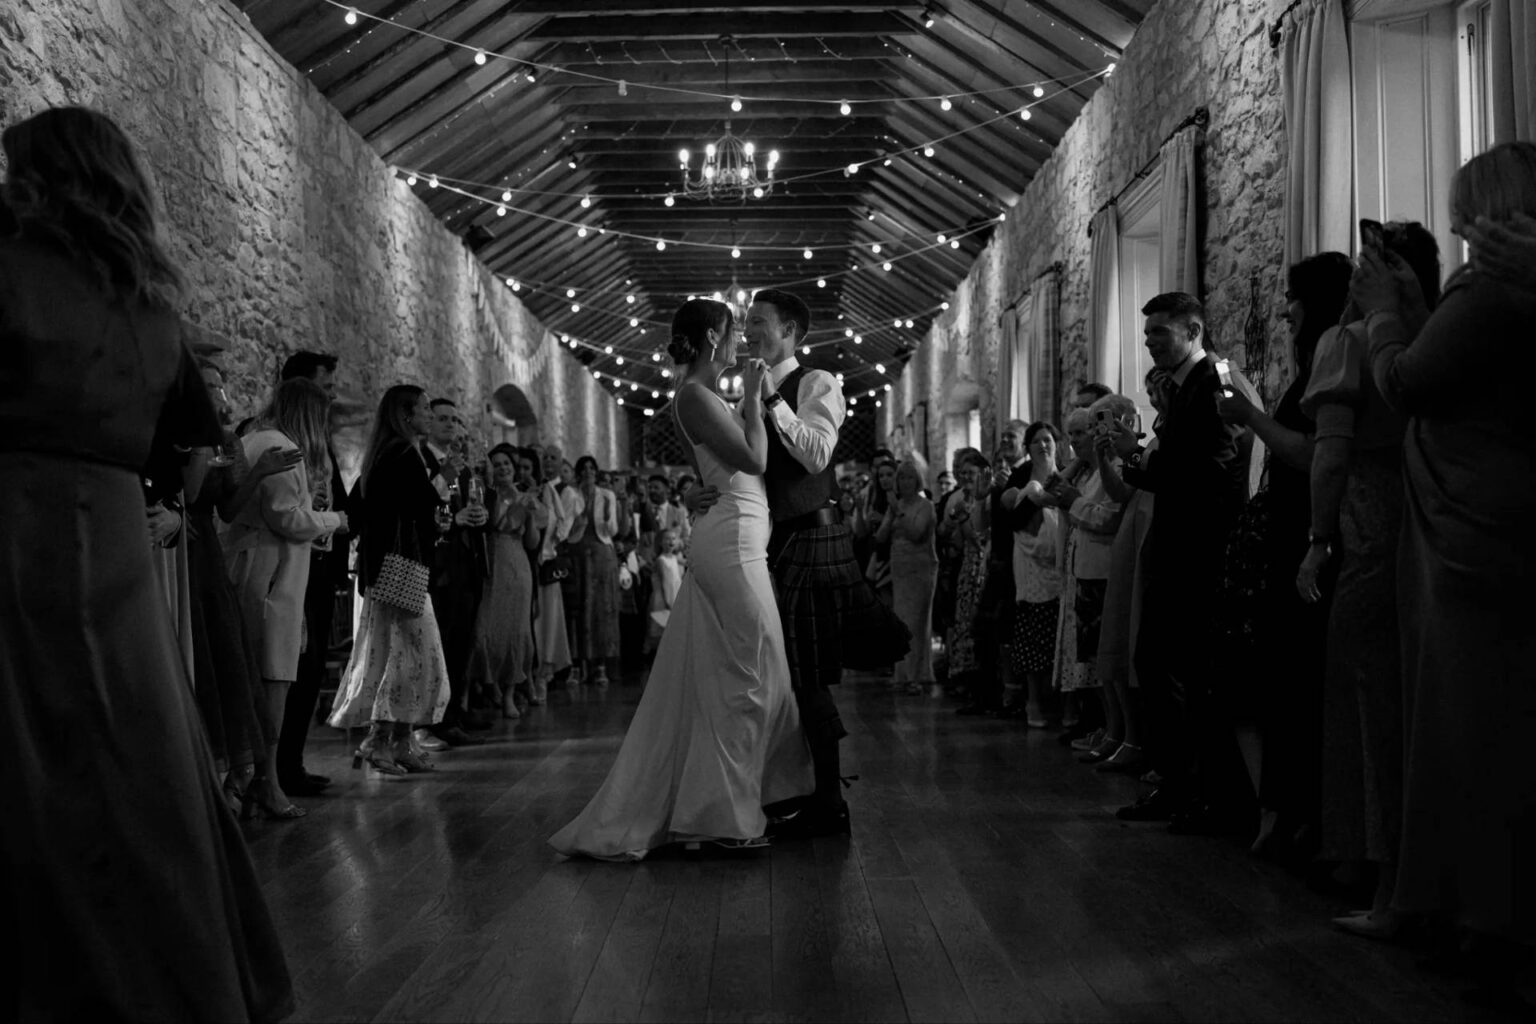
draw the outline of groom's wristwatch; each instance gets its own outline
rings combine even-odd
[[[764,402],[764,408],[768,409],[772,409],[784,401],[782,394],[775,392],[768,397]]]

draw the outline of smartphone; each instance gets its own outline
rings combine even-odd
[[[1362,248],[1373,249],[1378,252],[1383,252],[1385,248],[1384,235],[1384,227],[1381,222],[1363,218],[1359,223]]]
[[[1214,364],[1222,390],[1228,396],[1232,395],[1233,380],[1229,362],[1223,359],[1217,359]]]

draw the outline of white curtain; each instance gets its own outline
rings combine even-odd
[[[1354,231],[1354,141],[1352,79],[1348,39],[1342,0],[1305,0],[1285,16],[1282,28],[1283,54],[1280,71],[1287,142],[1287,167],[1285,205],[1284,265],[1288,266],[1309,255],[1325,251],[1352,252]]]
[[[1031,289],[1028,326],[1029,375],[1033,386],[1033,419],[1046,419],[1059,424],[1061,402],[1060,363],[1060,272],[1052,268],[1038,278]]]
[[[1514,141],[1536,141],[1536,5],[1527,0],[1492,0],[1489,40],[1492,81],[1492,144]]]
[[[1196,155],[1197,127],[1190,126],[1174,135],[1161,148],[1162,177],[1159,207],[1160,227],[1160,286],[1165,291],[1179,291],[1199,297],[1198,234],[1198,192]]]
[[[1029,419],[1030,400],[1031,361],[1024,344],[1026,333],[1020,326],[1027,322],[1028,310],[1033,294],[1027,293],[1013,305],[1004,310],[1002,317],[1002,334],[997,385],[996,411],[998,432],[1012,419]]]
[[[1117,392],[1123,391],[1120,378],[1120,271],[1119,215],[1117,207],[1113,203],[1095,215],[1092,221],[1090,267],[1090,353],[1089,380],[1106,384]]]

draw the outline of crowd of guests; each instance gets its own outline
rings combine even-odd
[[[934,503],[924,496],[911,462],[876,461],[871,485],[842,499],[866,547],[869,570],[921,643],[897,672],[896,686],[963,699],[957,713],[1015,718],[1034,727],[1064,726],[1059,738],[1095,771],[1130,773],[1150,788],[1118,818],[1168,822],[1173,834],[1245,834],[1255,853],[1282,858],[1359,907],[1333,924],[1362,937],[1440,941],[1447,962],[1494,981],[1529,963],[1536,908],[1536,776],[1522,750],[1536,719],[1532,637],[1536,455],[1520,407],[1536,363],[1522,337],[1536,311],[1536,144],[1496,146],[1461,169],[1450,200],[1454,228],[1470,245],[1470,262],[1443,284],[1436,240],[1421,224],[1362,222],[1362,257],[1323,252],[1289,267],[1284,309],[1295,370],[1271,414],[1243,375],[1219,357],[1199,300],[1184,293],[1157,295],[1142,310],[1152,367],[1144,384],[1157,419],[1143,426],[1131,398],[1085,382],[1063,424],[1009,422],[992,456],[960,449]],[[943,647],[935,681],[927,643],[930,622]]]

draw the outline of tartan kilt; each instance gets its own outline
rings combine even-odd
[[[892,665],[906,655],[911,645],[911,632],[876,595],[855,559],[850,534],[845,525],[834,523],[792,532],[786,539],[775,536],[770,563],[777,591],[793,688],[826,687],[839,683],[844,668],[870,669]]]

